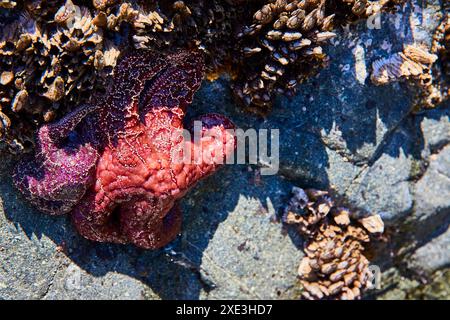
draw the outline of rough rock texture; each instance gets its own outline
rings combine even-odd
[[[43,216],[32,210],[12,188],[9,175],[14,159],[2,156],[0,183],[2,210],[0,218],[0,298],[127,298],[146,299],[169,298],[296,298],[300,296],[296,268],[302,257],[301,240],[289,229],[284,229],[278,219],[288,199],[293,185],[318,188],[332,187],[340,194],[369,212],[381,212],[386,225],[387,242],[382,244],[374,261],[382,270],[380,290],[366,292],[366,298],[450,298],[449,281],[450,251],[448,247],[450,216],[450,170],[448,159],[450,120],[449,102],[436,109],[415,114],[411,112],[414,93],[400,82],[377,88],[369,83],[370,65],[376,59],[400,51],[405,43],[411,43],[413,38],[431,44],[431,35],[442,14],[438,1],[429,1],[425,10],[419,10],[421,1],[413,1],[416,6],[413,14],[409,5],[397,16],[382,15],[382,30],[369,30],[364,22],[338,33],[339,42],[329,48],[329,55],[333,57],[329,67],[299,88],[298,95],[292,99],[278,99],[275,111],[266,118],[256,118],[237,109],[229,93],[226,80],[205,84],[196,96],[191,112],[191,117],[211,111],[226,114],[239,127],[280,128],[280,170],[277,176],[260,176],[258,166],[230,166],[197,186],[181,204],[183,210],[188,213],[182,226],[183,236],[163,251],[147,252],[123,246],[99,245],[78,238],[64,218]]]
[[[350,300],[360,299],[363,291],[373,287],[375,278],[370,270],[370,262],[367,258],[368,248],[371,244],[371,240],[377,239],[384,231],[384,225],[379,215],[373,215],[357,220],[351,218],[355,215],[350,209],[343,207],[339,200],[335,199],[327,191],[294,187],[292,191],[292,196],[283,216],[283,222],[295,226],[298,232],[309,239],[304,244],[305,256],[300,263],[298,269],[299,277],[304,288],[303,297],[310,300],[325,299]]]
[[[34,157],[21,159],[13,174],[14,183],[28,201],[42,212],[52,215],[70,214],[79,233],[88,239],[99,242],[132,243],[139,247],[149,249],[161,248],[174,239],[180,230],[182,215],[178,208],[178,201],[201,179],[215,172],[234,150],[235,140],[233,133],[226,131],[234,129],[233,123],[227,118],[218,114],[206,114],[194,121],[190,137],[184,137],[184,119],[187,108],[201,84],[204,74],[204,61],[202,52],[191,50],[182,51],[168,55],[162,55],[148,51],[136,50],[122,56],[114,72],[113,85],[109,92],[90,105],[83,105],[57,122],[41,127],[37,134],[37,146]]]

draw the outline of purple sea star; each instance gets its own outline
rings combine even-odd
[[[181,225],[181,214],[175,204],[197,181],[215,171],[228,155],[232,153],[235,145],[234,133],[226,129],[233,129],[234,125],[224,116],[213,114],[201,116],[201,132],[197,147],[201,146],[202,153],[197,158],[193,140],[183,140],[183,120],[186,110],[203,79],[204,65],[202,54],[197,51],[184,51],[166,56],[144,51],[135,51],[122,58],[115,70],[113,87],[110,93],[94,105],[83,105],[58,122],[44,126],[38,131],[36,155],[19,163],[14,174],[15,184],[28,200],[42,211],[51,214],[70,213],[73,221],[80,234],[89,239],[102,242],[131,243],[146,249],[160,248],[172,240],[179,232]],[[184,157],[191,161],[175,161]]]

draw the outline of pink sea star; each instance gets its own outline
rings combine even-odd
[[[202,151],[200,158],[196,158],[194,142],[183,139],[182,131],[185,112],[202,80],[204,66],[202,54],[197,51],[184,51],[167,56],[136,50],[122,58],[114,73],[113,87],[109,94],[92,106],[82,106],[58,122],[44,126],[38,131],[36,155],[19,163],[14,174],[15,184],[28,200],[44,212],[51,214],[70,213],[73,221],[80,234],[89,239],[102,242],[131,243],[146,249],[160,248],[172,240],[179,232],[181,225],[181,214],[175,203],[198,181],[213,172],[235,148],[234,136],[230,130],[235,126],[224,116],[213,114],[201,116],[201,134],[197,145]],[[188,162],[176,161],[174,155],[182,157],[189,153]]]

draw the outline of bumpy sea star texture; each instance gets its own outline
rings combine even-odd
[[[110,93],[92,105],[83,105],[58,122],[44,126],[38,131],[36,155],[30,159],[26,159],[18,165],[14,174],[15,184],[28,200],[42,211],[53,215],[70,213],[73,221],[80,234],[89,239],[102,242],[131,243],[143,248],[150,249],[162,247],[174,238],[179,232],[181,224],[181,214],[175,203],[199,180],[215,171],[218,167],[234,149],[235,142],[232,130],[234,126],[227,118],[216,114],[203,115],[199,120],[198,140],[185,139],[183,135],[183,120],[186,110],[203,78],[204,70],[203,55],[197,51],[183,51],[167,56],[141,51],[135,51],[128,54],[121,60],[114,73],[114,83]]]
[[[376,14],[389,8],[399,1],[384,0],[380,1],[354,0],[273,0],[265,2],[253,16],[253,23],[244,27],[237,36],[241,55],[240,62],[242,67],[232,85],[234,94],[240,104],[250,110],[263,113],[268,111],[271,107],[277,94],[283,93],[291,97],[295,94],[299,84],[316,73],[326,65],[328,59],[325,47],[336,35],[333,30],[342,25]]]
[[[102,90],[114,67],[120,52],[130,47],[172,52],[180,49],[199,48],[205,53],[207,75],[211,81],[227,71],[231,76],[233,91],[239,103],[249,110],[264,113],[268,112],[277,94],[282,93],[289,95],[295,93],[296,86],[323,67],[327,61],[325,45],[333,35],[330,30],[360,18],[365,18],[381,10],[391,10],[393,6],[404,0],[386,0],[378,1],[356,0],[188,0],[181,1],[103,0],[82,1],[61,0],[0,1],[0,143],[0,147],[17,154],[31,149],[35,130],[40,126],[72,111],[74,106],[86,101],[93,91]]]

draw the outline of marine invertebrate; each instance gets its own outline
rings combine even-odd
[[[435,55],[430,53],[425,49],[414,45],[407,45],[402,52],[396,53],[387,58],[384,58],[374,61],[372,65],[372,69],[371,79],[374,84],[379,85],[390,83],[388,82],[398,81],[402,78],[418,78],[423,84],[428,83],[431,79],[431,73],[430,75],[431,65],[439,58]]]
[[[82,94],[99,89],[115,65],[119,52],[115,43],[104,36],[103,30],[96,25],[95,16],[85,7],[80,7],[67,0],[61,7],[47,1],[26,1],[21,13],[11,13],[11,17],[16,17],[5,25],[0,33],[0,67],[2,71],[2,79],[0,87],[0,106],[2,113],[10,119],[9,123],[1,128],[1,139],[7,143],[14,152],[19,152],[26,147],[25,144],[32,141],[34,130],[43,123],[50,122],[59,114],[71,111],[71,106],[76,105],[82,100],[86,101]]]
[[[303,296],[308,299],[359,299],[363,290],[368,287],[370,278],[369,262],[364,253],[365,245],[371,241],[370,235],[383,233],[384,229],[383,223],[379,216],[372,216],[356,221],[351,217],[351,213],[349,209],[337,206],[326,191],[322,191],[311,189],[304,190],[300,188],[294,187],[292,197],[283,217],[285,223],[295,225],[300,233],[306,236],[307,240],[304,246],[305,255],[300,264],[298,271],[304,290]]]
[[[336,34],[332,32],[335,27],[378,13],[388,7],[393,1],[372,2],[364,0],[344,0],[340,1],[320,0],[273,0],[265,3],[253,16],[253,24],[244,27],[238,35],[242,56],[241,63],[242,67],[233,86],[233,91],[239,102],[246,107],[260,112],[264,112],[271,107],[275,95],[281,93],[293,96],[298,85],[326,65],[327,58],[324,47]]]
[[[434,65],[437,65],[441,68],[434,68],[433,73],[438,75],[434,78],[440,78],[442,89],[443,95],[446,99],[450,94],[450,13],[447,13],[438,27],[434,35],[433,40],[431,51],[439,56],[438,62],[440,63]],[[447,8],[450,6],[448,3]]]
[[[447,14],[447,18],[443,21],[440,27],[440,30],[442,34],[441,40],[441,44],[437,50],[438,52],[441,56],[441,61],[443,65],[444,73],[447,77],[450,77],[450,14]]]
[[[413,80],[416,84],[419,90],[416,99],[416,104],[418,108],[423,107],[430,108],[435,106],[446,98],[447,93],[440,77],[433,74],[434,63],[438,60],[438,56],[429,52],[426,47],[414,44],[405,46],[402,52],[395,53],[388,57],[379,59],[373,62],[372,67],[371,81],[377,85],[383,85],[404,79]]]
[[[73,221],[80,234],[89,239],[102,242],[131,243],[143,248],[151,249],[163,246],[173,239],[179,231],[181,223],[181,214],[175,204],[197,181],[214,172],[234,148],[234,135],[226,130],[235,128],[227,118],[216,114],[204,115],[199,120],[201,124],[200,141],[185,140],[183,136],[183,120],[187,107],[203,78],[204,64],[202,54],[197,51],[183,51],[167,56],[141,51],[134,51],[125,56],[115,70],[113,86],[109,94],[89,106],[82,106],[58,122],[42,127],[38,135],[38,149],[33,161],[25,160],[18,165],[14,177],[15,184],[28,200],[47,214],[61,214],[70,212]],[[201,147],[199,157],[194,142]]]
[[[254,14],[253,24],[244,28],[238,36],[242,44],[243,62],[249,72],[241,72],[233,87],[234,94],[245,106],[250,107],[255,106],[263,110],[272,104],[274,94],[278,92],[292,94],[298,83],[318,69],[325,61],[325,55],[320,45],[335,36],[331,31],[334,15],[325,15],[326,1],[288,1],[278,0],[269,2]]]
[[[57,122],[45,125],[38,130],[35,154],[31,156],[27,155],[17,167],[14,175],[15,185],[29,201],[43,212],[50,214],[64,214],[69,212],[78,202],[88,189],[94,182],[94,176],[98,155],[98,141],[96,136],[95,129],[90,121],[83,121],[90,113],[99,107],[83,105]]]
[[[1,8],[5,8],[9,9],[13,8],[18,4],[14,1],[6,0],[0,0],[0,6]]]

